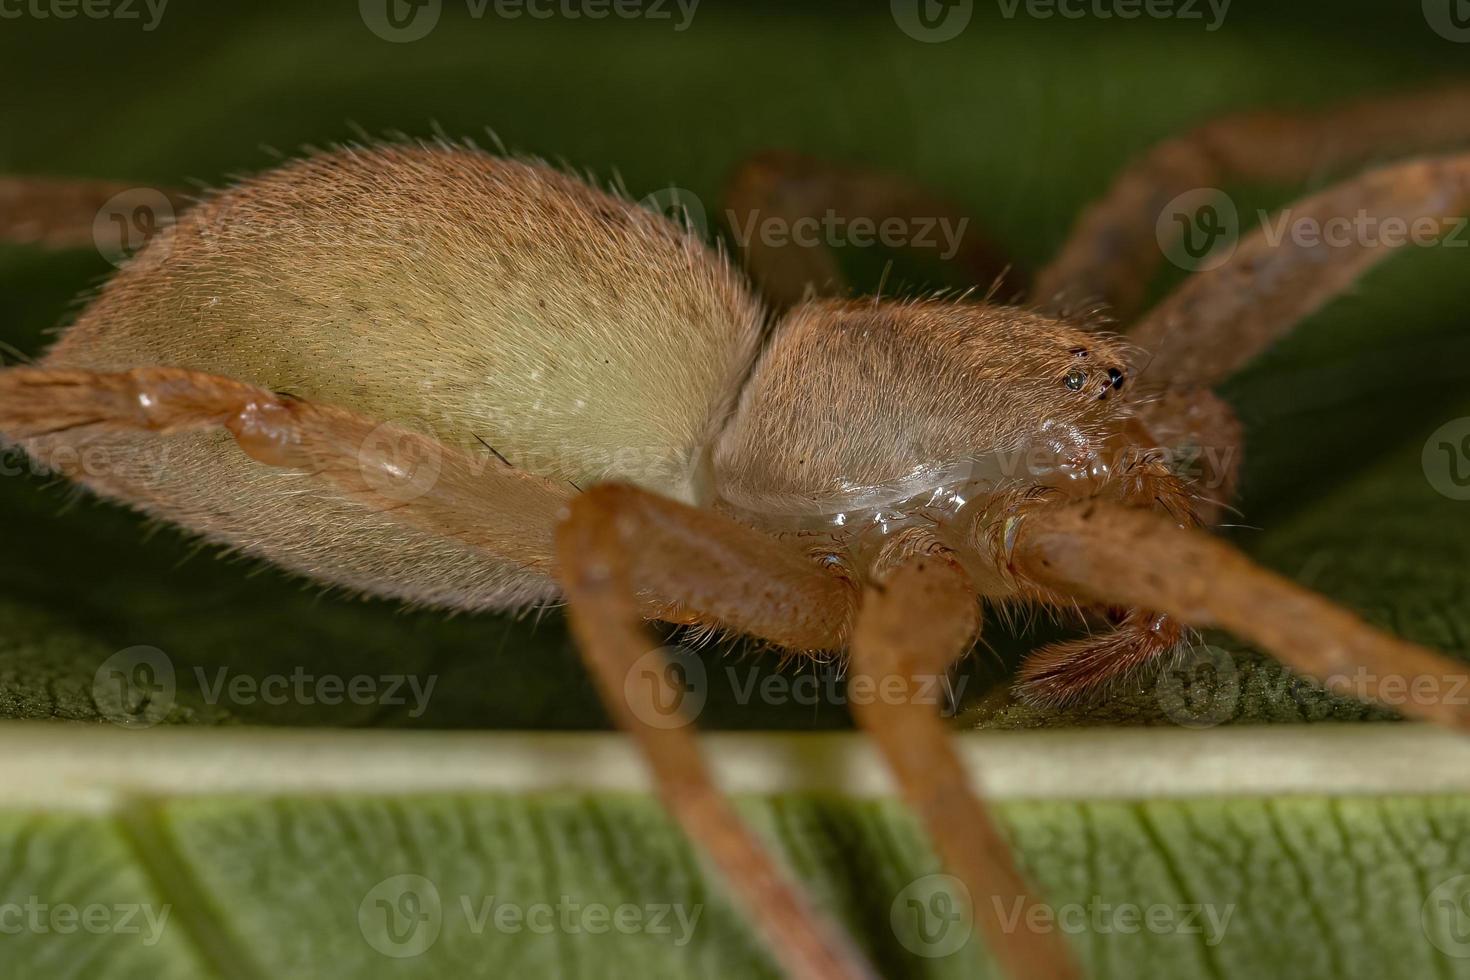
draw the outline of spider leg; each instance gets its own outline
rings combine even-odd
[[[1293,226],[1305,221],[1318,230],[1366,220],[1381,231],[1334,241],[1325,235],[1302,238],[1289,234],[1274,242],[1269,223],[1242,241],[1225,265],[1194,275],[1141,319],[1128,337],[1150,353],[1149,376],[1167,384],[1212,386],[1232,375],[1290,329],[1338,295],[1416,234],[1428,245],[1452,230],[1447,219],[1458,219],[1462,231],[1466,209],[1470,207],[1470,155],[1417,159],[1387,167],[1337,185],[1287,208]],[[1403,227],[1404,234],[1388,234],[1391,227]]]
[[[46,248],[61,249],[94,246],[94,227],[100,213],[109,201],[128,192],[147,190],[139,185],[115,181],[36,177],[0,176],[0,242],[36,244]],[[151,191],[149,198],[156,194],[177,214],[192,204],[185,192],[170,189]]]
[[[1182,528],[1158,514],[1099,501],[1088,501],[1036,511],[1026,516],[1015,533],[1011,560],[1022,574],[1057,591],[1119,606],[1157,609],[1197,628],[1222,628],[1263,648],[1299,673],[1313,677],[1335,691],[1373,700],[1383,683],[1417,685],[1422,677],[1440,691],[1446,678],[1464,678],[1469,665],[1374,629],[1352,613],[1282,576],[1258,566],[1231,545],[1201,532]],[[1470,730],[1470,704],[1413,699],[1403,710],[1448,727]]]
[[[668,698],[657,699],[654,689],[627,681],[657,646],[640,628],[635,583],[655,566],[651,556],[657,555],[669,582],[693,585],[677,597],[690,601],[704,588],[725,588],[746,605],[749,616],[801,615],[790,604],[797,592],[761,563],[753,532],[648,493],[620,485],[601,485],[576,498],[556,536],[572,629],[604,701],[617,723],[638,741],[665,802],[692,839],[711,858],[779,961],[791,975],[806,978],[848,978],[874,975],[847,938],[815,911],[785,876],[715,784],[700,755],[692,727],[683,719],[669,722]],[[763,556],[784,563],[774,540],[766,540]],[[807,573],[811,588],[824,573],[812,563]],[[767,627],[765,634],[785,632],[779,627]]]
[[[570,495],[540,478],[506,466],[492,470],[425,435],[375,423],[345,411],[284,396],[232,379],[172,368],[149,368],[116,373],[20,368],[0,372],[0,431],[41,458],[55,439],[109,431],[145,431],[162,435],[223,427],[252,458],[266,464],[305,470],[370,508],[473,548],[554,571],[558,554],[568,573],[563,576],[572,605],[572,622],[612,710],[626,725],[636,708],[622,699],[630,661],[650,648],[634,625],[643,612],[628,581],[621,532],[651,515],[661,517],[638,531],[676,564],[663,571],[648,561],[632,568],[691,610],[710,599],[700,618],[715,617],[774,640],[824,646],[840,646],[849,603],[845,584],[756,533],[631,488],[605,486],[576,498],[559,542],[552,540]],[[820,926],[708,781],[688,731],[663,731],[633,724],[673,810],[743,892],[749,908],[800,976],[831,978],[872,975],[844,941]],[[644,506],[617,507],[629,499]]]
[[[1141,444],[1165,454],[1165,462],[1183,482],[1184,488],[1190,495],[1190,507],[1201,526],[1216,525],[1235,497],[1243,455],[1243,428],[1232,407],[1207,386],[1169,386],[1151,392],[1134,403],[1135,421],[1142,434]]]
[[[141,431],[162,435],[215,428],[229,430],[246,454],[268,465],[304,469],[370,509],[390,513],[394,519],[500,557],[550,573],[554,552],[552,528],[571,491],[509,466],[489,466],[425,435],[395,426],[384,425],[343,410],[277,394],[241,381],[174,368],[147,368],[115,373],[31,368],[0,370],[0,434],[23,445],[40,463],[72,456],[59,451],[104,432]]]
[[[1055,259],[1038,274],[1032,294],[1037,302],[1060,309],[1078,303],[1105,302],[1117,319],[1127,322],[1140,310],[1150,284],[1164,257],[1155,226],[1168,203],[1183,193],[1235,183],[1297,184],[1321,173],[1369,164],[1376,158],[1442,151],[1470,141],[1470,87],[1460,86],[1407,95],[1362,101],[1315,113],[1258,111],[1224,117],[1157,145],[1119,174],[1102,198],[1083,211]]]
[[[955,754],[948,731],[926,691],[932,692],[953,662],[969,651],[980,628],[978,599],[966,573],[942,554],[915,553],[899,561],[865,591],[851,646],[850,700],[857,723],[876,740],[908,802],[916,809],[949,869],[966,885],[975,907],[971,909],[1008,977],[1061,980],[1081,975],[1061,934],[1007,928],[987,905],[996,901],[1011,909],[1019,901],[1031,907],[1030,889],[1016,865],[1009,846],[982,800],[970,789],[964,767]],[[1023,910],[1016,921],[1027,921]]]
[[[1058,506],[1055,496],[1022,491],[995,497],[979,519],[981,552],[996,556],[998,573],[1015,597],[1042,607],[1083,613],[1090,628],[1087,636],[1051,643],[1030,652],[1021,662],[1015,689],[1021,699],[1040,705],[1064,705],[1097,697],[1117,681],[1129,677],[1151,661],[1176,649],[1189,633],[1185,624],[1148,606],[1123,608],[1106,603],[1086,603],[1029,576],[1012,560],[1013,535],[1033,515]],[[1123,445],[1144,455],[1125,463],[1121,452],[1113,478],[1096,488],[1100,498],[1139,508],[1147,508],[1181,527],[1197,527],[1212,510],[1198,499],[1197,484],[1155,456],[1156,437],[1135,418],[1120,435],[1123,441],[1110,449],[1115,453]]]
[[[1144,609],[1127,610],[1121,622],[1088,636],[1049,644],[1029,653],[1019,666],[1016,692],[1026,701],[1046,705],[1064,705],[1096,696],[1115,682],[1133,675],[1156,658],[1173,650],[1183,641],[1186,631],[1177,621]]]
[[[1408,239],[1410,230],[1422,227],[1433,241],[1447,229],[1444,219],[1470,208],[1470,154],[1399,163],[1339,184],[1288,209],[1293,223],[1306,222],[1318,230],[1367,220],[1384,233],[1334,240],[1328,236],[1275,238],[1268,224],[1241,243],[1229,261],[1218,268],[1197,274],[1140,321],[1128,337],[1149,353],[1150,380],[1168,385],[1164,396],[1145,403],[1137,420],[1154,446],[1194,446],[1203,451],[1201,470],[1190,481],[1197,500],[1192,509],[1199,518],[1211,518],[1232,494],[1239,463],[1240,428],[1228,408],[1208,388],[1231,376],[1280,336],[1344,290]],[[1022,669],[1021,691],[1044,701],[1062,701],[1128,673],[1131,667],[1171,648],[1181,636],[1176,627],[1147,613],[1130,612],[1123,631],[1046,648],[1029,658]],[[1397,226],[1404,232],[1391,237],[1386,229]]]
[[[23,446],[39,462],[88,483],[86,471],[69,472],[74,448],[94,434],[133,431],[165,435],[223,427],[251,458],[268,465],[303,470],[365,506],[461,545],[553,575],[556,567],[554,529],[575,491],[506,464],[490,465],[420,433],[220,376],[174,368],[146,368],[114,373],[26,367],[0,371],[0,435]],[[851,594],[842,581],[764,535],[708,512],[680,506],[629,487],[598,487],[598,497],[618,496],[625,521],[646,519],[645,538],[666,561],[639,563],[634,572],[646,596],[644,613],[673,621],[725,626],[792,649],[836,649],[844,644]],[[680,520],[652,521],[666,505],[677,509]]]
[[[848,289],[831,249],[835,241],[818,239],[823,222],[864,220],[880,230],[886,222],[900,222],[909,248],[937,249],[941,258],[956,263],[970,283],[989,286],[1004,277],[1016,289],[1021,279],[1001,250],[986,239],[968,215],[942,197],[898,176],[846,166],[789,151],[764,151],[744,160],[730,180],[725,194],[726,218],[744,255],[747,270],[774,307],[784,310],[813,295],[840,295]]]
[[[593,511],[615,517],[621,530],[635,538],[637,546],[627,548],[626,560],[638,592],[673,604],[699,618],[701,622],[756,637],[792,651],[840,650],[845,644],[853,606],[853,592],[846,580],[818,565],[800,550],[710,510],[695,508],[627,484],[607,483],[591,487],[574,501],[573,514]]]

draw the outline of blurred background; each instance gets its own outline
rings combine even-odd
[[[1120,17],[1128,3],[805,3],[645,0],[620,3],[470,0],[208,3],[197,0],[0,0],[0,173],[115,179],[146,187],[215,187],[316,147],[357,140],[447,137],[544,157],[646,196],[705,209],[711,237],[730,238],[719,218],[723,182],[749,153],[779,147],[905,175],[943,192],[1024,266],[1039,267],[1061,243],[1074,217],[1135,154],[1224,110],[1309,106],[1470,78],[1470,11],[1462,0],[1380,3],[1178,0],[1165,16]],[[0,717],[98,718],[93,677],[110,656],[144,645],[164,652],[176,683],[166,720],[177,723],[535,729],[595,729],[606,724],[558,615],[452,617],[328,594],[250,562],[231,560],[116,508],[80,498],[8,453],[0,486]],[[1470,410],[1470,282],[1464,250],[1408,249],[1228,386],[1249,431],[1240,541],[1265,561],[1349,603],[1396,631],[1450,649],[1470,646],[1465,580],[1470,520],[1427,479],[1420,451],[1435,429]],[[849,725],[832,667],[777,666],[772,659],[714,647],[700,652],[709,683],[706,727],[818,729]],[[0,335],[9,362],[36,354],[111,268],[107,247],[56,252],[0,247]],[[1104,708],[1042,713],[1008,704],[1002,682],[1009,664],[1036,637],[994,628],[959,684],[962,724],[1156,723],[1164,719],[1147,688]],[[209,691],[219,678],[300,674],[434,677],[425,703],[224,700]],[[1283,685],[1259,656],[1230,647],[1243,679],[1233,721],[1367,717],[1359,706]],[[872,290],[891,261],[886,293],[955,285],[952,270],[867,251],[842,257],[856,287]],[[1306,186],[1228,188],[1244,214],[1280,205],[1341,175],[1325,173]],[[780,676],[787,697],[750,699],[750,684]],[[805,672],[822,682],[806,689],[788,683]]]

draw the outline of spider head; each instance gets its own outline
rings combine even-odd
[[[1115,393],[1123,390],[1127,380],[1126,366],[1118,359],[1110,359],[1105,352],[1102,358],[1094,357],[1092,343],[1083,343],[1068,349],[1068,353],[1074,360],[1062,378],[1062,384],[1070,391],[1085,397],[1094,397],[1100,401],[1105,401]]]
[[[1130,416],[1124,344],[1104,332],[1023,309],[979,303],[928,300],[890,303],[824,301],[800,306],[786,316],[748,382],[735,415],[721,436],[715,456],[716,481],[724,498],[751,512],[783,507],[818,511],[875,510],[918,499],[948,485],[1032,486],[1096,470],[1095,457]]]
[[[1129,348],[1115,336],[1087,325],[1012,308],[994,307],[975,311],[957,310],[955,316],[978,320],[958,354],[962,356],[962,369],[973,382],[975,397],[1000,424],[988,438],[996,449],[1051,442],[1045,433],[1072,432],[1079,442],[1089,442],[1115,430],[1130,413]]]

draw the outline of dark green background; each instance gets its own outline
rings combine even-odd
[[[909,173],[964,204],[1023,264],[1037,266],[1060,244],[1076,211],[1142,148],[1224,109],[1308,105],[1470,76],[1470,49],[1431,32],[1417,3],[1233,3],[1224,29],[1208,34],[1201,22],[1001,19],[987,2],[960,40],[922,45],[897,30],[885,5],[703,2],[689,30],[677,34],[669,21],[471,20],[450,0],[438,28],[424,41],[392,45],[366,29],[354,3],[213,3],[172,0],[156,32],[119,21],[0,19],[0,171],[216,186],[311,145],[387,133],[484,137],[488,126],[514,151],[545,155],[606,178],[620,175],[634,196],[677,184],[713,206],[724,178],[747,153],[776,145]],[[603,720],[556,614],[527,622],[492,616],[450,618],[330,595],[249,563],[220,561],[171,531],[155,532],[115,507],[76,503],[64,487],[31,477],[0,479],[0,715],[92,717],[91,675],[108,654],[140,643],[164,648],[180,669],[180,720],[297,724],[526,728],[597,727]],[[1470,649],[1470,507],[1437,496],[1423,475],[1418,450],[1439,424],[1470,413],[1470,274],[1467,252],[1436,248],[1398,257],[1226,389],[1249,428],[1242,543],[1277,567],[1353,604],[1385,626],[1448,649]],[[258,677],[278,673],[439,675],[429,712],[416,720],[397,707],[206,705],[191,685],[195,665]],[[0,248],[0,339],[31,355],[110,267],[97,253]],[[1359,717],[1358,707],[1282,686],[1260,658],[1243,651],[1242,719]],[[715,685],[706,725],[805,728],[847,724],[840,706],[740,706],[722,685],[721,652],[705,652]],[[995,724],[1159,718],[1146,684],[1139,695],[1059,719],[1003,708]],[[1284,202],[1308,188],[1231,188],[1244,211]],[[967,695],[979,696],[995,672],[977,657]],[[925,272],[899,265],[899,282],[919,289]],[[1007,660],[1025,644],[988,636]]]

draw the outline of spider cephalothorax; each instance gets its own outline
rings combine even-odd
[[[862,581],[895,533],[922,530],[951,551],[989,602],[1020,600],[1071,609],[1076,601],[1027,580],[1009,561],[1013,537],[1028,512],[1051,504],[1093,497],[1158,509],[1185,525],[1199,524],[1192,486],[1165,465],[1169,447],[1158,444],[1133,407],[1126,384],[1130,350],[1119,338],[1020,308],[951,300],[913,302],[831,301],[800,305],[780,321],[716,444],[714,486],[720,505],[737,518],[774,534],[800,533],[807,549],[835,554]],[[1183,632],[1166,617],[1140,611],[1124,613],[1115,629],[1041,652],[1024,677],[1027,695],[1055,701],[1080,697],[1177,644]],[[1184,419],[1175,438],[1198,438]]]
[[[1335,249],[1254,234],[1220,267],[1190,278],[1146,316],[1136,309],[1162,256],[1158,202],[1229,179],[1294,179],[1370,158],[1381,147],[1425,149],[1470,138],[1470,91],[1450,90],[1291,121],[1260,114],[1221,121],[1143,157],[1082,220],[1023,308],[959,301],[830,301],[809,294],[840,286],[833,263],[752,240],[746,257],[770,302],[765,304],[723,256],[675,225],[548,167],[451,146],[357,148],[302,160],[206,199],[126,266],[37,365],[0,371],[0,433],[95,491],[327,583],[463,610],[566,599],[574,632],[612,715],[641,742],[669,807],[710,856],[786,967],[803,977],[867,976],[862,958],[786,880],[704,771],[688,727],[659,718],[657,692],[625,680],[656,651],[638,627],[645,616],[745,633],[790,651],[848,651],[852,677],[900,696],[853,703],[950,867],[981,904],[974,911],[1004,965],[1017,976],[1059,978],[1078,972],[1058,934],[1004,928],[986,898],[1026,919],[1027,888],[920,691],[977,643],[984,608],[1024,602],[1087,611],[1098,631],[1033,654],[1022,669],[1025,693],[1056,700],[1094,691],[1174,645],[1188,627],[1223,627],[1331,685],[1348,676],[1442,679],[1460,670],[1453,661],[1383,633],[1204,533],[1233,494],[1240,428],[1211,389],[1386,256],[1392,245],[1378,238]],[[905,182],[787,155],[759,155],[734,182],[733,211],[768,208],[786,218],[846,204],[876,219],[948,206]],[[1324,222],[1348,214],[1408,222],[1448,218],[1470,205],[1470,156],[1428,157],[1369,173],[1298,203],[1297,218]],[[102,190],[49,181],[7,181],[0,199],[26,201],[18,217],[0,214],[0,231],[54,244],[73,242]],[[1121,338],[1046,311],[1101,306],[1125,329]],[[1442,724],[1470,727],[1465,705],[1436,701],[1408,706]],[[959,253],[979,277],[996,250],[974,239]]]

